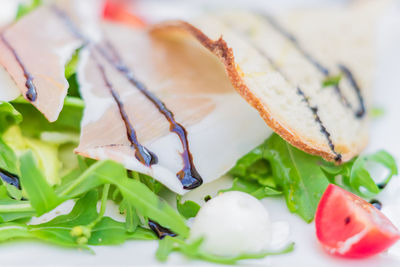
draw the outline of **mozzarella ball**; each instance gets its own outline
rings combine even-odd
[[[219,195],[208,201],[200,210],[194,220],[192,225],[190,239],[194,240],[202,237],[204,238],[203,249],[208,252],[216,255],[225,256],[233,256],[245,253],[257,253],[263,251],[268,248],[271,240],[272,232],[272,227],[268,212],[264,207],[259,200],[249,194],[237,191],[231,191]]]

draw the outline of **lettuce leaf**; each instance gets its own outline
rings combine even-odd
[[[20,4],[19,3],[16,16],[16,20],[18,20],[24,16],[28,14],[34,10],[42,4],[42,1],[40,0],[31,0],[30,3]]]
[[[98,195],[96,190],[90,191],[77,201],[72,211],[68,214],[59,216],[45,223],[34,225],[28,225],[21,223],[17,223],[13,222],[0,224],[0,242],[7,241],[13,239],[37,239],[58,245],[69,247],[76,247],[88,249],[87,245],[109,245],[120,244],[129,239],[148,240],[156,239],[156,236],[149,230],[140,227],[135,232],[131,233],[126,232],[123,223],[115,221],[109,217],[103,217],[94,225],[90,227],[91,223],[97,220],[99,215],[96,209]]]
[[[297,214],[307,222],[312,222],[320,198],[329,183],[335,183],[363,197],[372,197],[379,193],[398,171],[394,158],[388,153],[382,150],[372,154],[357,157],[349,162],[339,165],[325,161],[319,157],[308,154],[292,146],[274,133],[269,139],[239,160],[234,168],[229,172],[235,179],[232,187],[221,192],[236,190],[246,192],[258,198],[277,195],[282,192],[284,196],[289,210]],[[373,178],[374,174],[371,164],[377,164],[387,170],[387,176],[380,182]]]
[[[80,133],[80,122],[83,116],[84,104],[83,100],[77,97],[67,96],[64,101],[64,106],[56,122],[51,123],[30,103],[21,97],[11,102],[14,107],[23,117],[23,119],[20,126],[25,136],[28,136],[36,138],[40,138],[40,134],[43,132],[47,132]]]
[[[185,256],[191,259],[205,260],[206,261],[222,264],[236,264],[238,261],[248,259],[258,259],[263,258],[267,256],[284,254],[293,251],[294,247],[293,243],[290,244],[285,248],[280,251],[266,251],[255,254],[244,254],[232,257],[228,257],[218,256],[207,252],[203,250],[201,246],[204,239],[195,240],[191,242],[186,242],[178,238],[167,236],[160,241],[158,249],[156,253],[156,257],[159,261],[164,262],[168,259],[168,257],[172,252],[176,251],[181,253]]]
[[[126,169],[120,164],[110,161],[99,161],[92,165],[80,175],[67,180],[60,186],[56,190],[58,195],[67,199],[76,197],[94,188],[104,184],[111,184],[117,187],[125,200],[129,202],[141,215],[148,218],[173,231],[177,234],[183,237],[187,237],[189,230],[183,217],[164,201],[160,198],[144,184],[134,179],[130,179],[127,175]]]
[[[22,120],[22,114],[17,111],[10,103],[6,102],[0,102],[0,134],[2,134],[10,127],[16,124],[19,124]]]

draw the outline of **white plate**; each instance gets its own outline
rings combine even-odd
[[[371,126],[371,140],[367,151],[371,152],[380,149],[385,149],[394,155],[396,159],[400,159],[400,102],[400,9],[390,11],[381,23],[378,39],[379,61],[374,96],[375,105],[386,109],[383,117],[373,122]],[[94,247],[95,254],[77,250],[60,248],[34,241],[17,241],[0,244],[0,266],[17,265],[64,266],[77,265],[84,266],[91,265],[116,266],[133,265],[137,266],[148,265],[159,265],[154,256],[157,246],[157,241],[131,241],[119,246],[110,246]],[[288,212],[283,199],[267,198],[262,200],[274,220],[284,220],[290,223],[292,234],[291,238],[296,244],[295,251],[289,254],[270,257],[264,259],[244,261],[243,264],[249,265],[272,266],[319,266],[368,267],[383,266],[388,267],[400,266],[400,242],[381,255],[366,260],[348,260],[329,256],[323,252],[316,239],[314,224],[307,224],[298,217]],[[388,187],[377,197],[383,204],[382,210],[392,221],[400,229],[400,178],[394,176]],[[174,253],[167,264],[172,265],[202,265],[215,266],[209,263],[189,261]],[[281,1],[279,6],[277,1],[273,1],[273,5],[278,8],[296,5],[325,4],[329,1]],[[211,194],[216,192],[216,188],[226,187],[229,181],[226,177],[207,186],[204,190]],[[66,203],[57,209],[63,212],[70,210],[72,203]],[[263,5],[262,1],[248,1],[255,6]],[[243,5],[244,1],[233,1],[238,5]],[[221,1],[217,3],[223,6],[228,1]],[[200,194],[192,195],[192,198],[200,198]],[[108,213],[117,213],[111,209]],[[0,0],[2,6],[5,0]],[[267,6],[272,6],[270,1]]]

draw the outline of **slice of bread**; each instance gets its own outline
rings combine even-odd
[[[226,72],[237,91],[258,111],[269,127],[293,145],[309,153],[321,156],[327,160],[339,163],[347,161],[359,154],[368,142],[368,129],[367,106],[369,102],[366,92],[371,85],[371,79],[373,56],[373,48],[370,34],[374,19],[363,8],[352,8],[343,13],[342,9],[333,10],[298,13],[293,23],[290,22],[290,16],[284,17],[284,23],[275,18],[261,14],[239,12],[202,17],[190,24],[182,21],[166,22],[155,26],[151,31],[155,34],[185,33],[195,38],[221,60],[225,64]],[[304,20],[308,22],[312,21],[312,16],[318,19],[314,28],[308,25],[308,34],[304,33],[307,29],[295,27],[297,21]],[[321,46],[309,44],[323,35],[334,38],[330,40],[331,46],[321,45],[327,42],[318,42]],[[341,77],[337,86],[331,83]],[[325,14],[325,20],[320,20],[321,13]],[[325,51],[332,50],[324,53],[319,50]]]

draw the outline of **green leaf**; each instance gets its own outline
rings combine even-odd
[[[28,4],[29,3],[23,4],[19,4],[18,7],[16,16],[16,20],[18,20],[24,16],[28,14],[38,7],[42,4],[42,1],[40,0],[33,0]]]
[[[369,114],[371,118],[376,119],[381,117],[384,116],[385,112],[385,109],[381,107],[374,107],[370,109]]]
[[[0,202],[0,222],[7,222],[12,221],[23,218],[28,218],[33,216],[37,214],[36,213],[35,211],[31,206],[31,204],[27,201],[23,201],[11,199],[1,199]]]
[[[4,184],[10,197],[16,200],[21,200],[23,195],[22,194],[22,190],[19,189],[14,185],[4,182]]]
[[[0,134],[4,133],[9,127],[13,125],[18,124],[22,121],[22,116],[10,103],[6,102],[1,102],[0,100]]]
[[[20,178],[22,187],[26,192],[32,206],[36,211],[39,216],[51,210],[63,201],[59,198],[58,198],[54,191],[47,182],[45,178],[34,159],[33,154],[30,150],[21,156],[20,159],[21,164],[20,169],[21,176]]]
[[[261,199],[270,196],[275,196],[282,195],[282,191],[280,191],[275,188],[270,187],[262,185],[258,183],[241,179],[239,178],[235,178],[233,182],[233,183],[232,187],[227,189],[221,190],[218,192],[239,191],[244,192],[249,194],[257,198],[257,199]]]
[[[238,177],[244,180],[255,181],[262,185],[266,186],[275,187],[275,183],[272,176],[272,170],[269,162],[265,159],[264,154],[265,146],[261,145],[253,150],[243,157],[237,161],[236,165],[229,171],[229,174],[234,177]]]
[[[158,249],[156,253],[156,257],[159,261],[163,262],[167,260],[169,255],[174,251],[180,252],[187,257],[191,259],[197,259],[222,264],[236,264],[238,261],[248,259],[258,259],[263,258],[267,256],[284,254],[293,251],[294,247],[293,243],[290,244],[285,248],[280,251],[273,252],[269,251],[262,252],[255,254],[244,254],[232,257],[227,257],[219,256],[205,252],[201,247],[203,240],[201,239],[186,243],[186,242],[177,238],[167,236],[162,240],[160,241]]]
[[[126,231],[130,232],[134,232],[137,228],[139,226],[140,220],[136,210],[133,205],[124,199],[121,203],[120,206],[120,211],[124,213],[126,217],[125,225]]]
[[[293,147],[274,133],[267,141],[240,159],[235,166],[229,173],[235,177],[232,187],[221,192],[237,190],[248,193],[259,199],[264,197],[278,195],[281,191],[284,195],[289,210],[301,216],[305,221],[310,222],[313,218],[319,200],[329,183],[334,183],[363,197],[372,197],[381,191],[394,175],[398,173],[395,160],[389,153],[382,151],[369,155],[357,157],[346,163],[339,165],[324,160],[318,157],[310,155]],[[378,185],[372,176],[370,164],[379,164],[386,168],[388,173],[383,182]]]
[[[101,221],[93,228],[91,236],[88,242],[89,245],[114,245],[121,244],[127,240],[133,239],[138,240],[152,240],[157,239],[156,235],[150,230],[139,227],[133,232],[126,231],[125,223],[115,221],[109,217],[103,217]]]
[[[12,149],[0,138],[0,169],[2,169],[14,174],[19,174],[18,163],[17,157]]]
[[[190,217],[195,217],[200,209],[200,204],[199,206],[196,202],[188,200],[183,203],[181,203],[181,196],[179,195],[178,194],[176,198],[177,208],[180,214],[187,219],[192,218]]]
[[[31,236],[28,230],[28,226],[24,225],[25,224],[11,223],[3,223],[1,224],[0,225],[0,242],[3,242],[11,239],[22,238],[30,238]]]
[[[267,149],[264,152],[266,158],[270,161],[276,183],[280,184],[286,200],[287,205],[290,211],[298,214],[307,222],[311,222],[314,216],[317,206],[322,195],[329,183],[327,177],[318,164],[320,160],[319,158],[308,154],[290,145],[277,135],[273,134],[266,142]]]
[[[127,232],[123,223],[118,222],[108,217],[104,217],[91,229],[89,225],[96,221],[98,217],[96,206],[98,198],[97,191],[92,190],[76,202],[72,211],[68,214],[59,216],[48,222],[36,225],[29,225],[14,223],[6,223],[0,224],[0,241],[6,241],[12,239],[23,238],[38,239],[62,246],[87,248],[86,244],[93,245],[108,245],[119,244],[130,239],[147,240],[156,239],[155,235],[149,230],[141,228],[131,234]],[[79,242],[86,238],[85,242]]]
[[[67,79],[71,77],[72,75],[76,73],[77,65],[78,67],[79,57],[79,50],[80,49],[76,50],[67,64],[66,63],[65,70],[65,76]]]
[[[322,86],[323,88],[331,86],[338,86],[342,77],[342,76],[340,73],[339,75],[326,77],[326,79],[322,82]]]
[[[188,228],[184,220],[174,209],[161,199],[145,185],[138,181],[127,177],[125,168],[122,165],[112,161],[100,161],[95,163],[91,166],[77,178],[61,185],[56,191],[62,197],[70,198],[78,196],[91,189],[104,184],[113,184],[119,189],[124,199],[130,203],[142,216],[147,217],[178,234],[184,237],[188,237]]]
[[[378,186],[372,177],[368,169],[368,163],[376,163],[381,165],[388,170],[388,176],[383,180],[385,181],[381,184],[383,188],[390,180],[393,176],[398,174],[397,166],[394,158],[388,153],[385,151],[381,150],[373,154],[359,157],[354,161],[354,164],[351,170],[349,183],[351,187],[355,192],[361,196],[368,197],[372,197],[381,191]],[[362,187],[365,190],[361,190]]]
[[[80,133],[80,122],[83,116],[84,104],[83,100],[77,97],[67,96],[64,101],[64,106],[56,122],[50,123],[31,103],[20,97],[11,102],[17,111],[21,113],[24,119],[20,124],[20,126],[25,136],[39,138],[42,132],[53,132],[51,131],[67,133],[71,132],[74,133]]]

